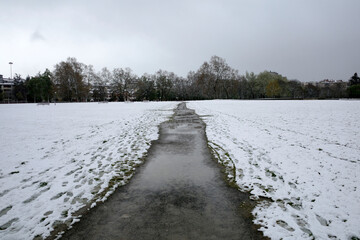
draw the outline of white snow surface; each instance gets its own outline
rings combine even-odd
[[[106,104],[90,103],[66,103],[41,106],[34,104],[0,105],[0,138],[0,239],[29,239],[48,236],[54,227],[62,223],[69,225],[79,220],[72,215],[79,209],[90,204],[92,208],[99,201],[104,201],[114,190],[117,186],[125,184],[133,174],[136,166],[142,162],[142,158],[150,146],[152,140],[158,139],[158,125],[172,115],[176,102],[149,102],[145,103],[110,103]],[[110,181],[115,177],[115,181]]]
[[[206,131],[210,146],[217,150],[220,156],[228,156],[236,169],[235,181],[241,190],[249,191],[253,198],[267,197],[271,201],[259,201],[253,212],[255,218],[254,222],[260,225],[264,234],[272,239],[350,239],[354,237],[360,238],[360,112],[360,101],[251,101],[215,100],[213,101],[202,101],[188,102],[188,107],[194,109],[202,118],[207,125]]]

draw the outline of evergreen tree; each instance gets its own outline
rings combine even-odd
[[[349,81],[349,85],[352,86],[358,84],[360,84],[360,77],[357,76],[359,75],[355,72],[353,76],[351,77]]]
[[[350,79],[349,81],[348,94],[350,98],[360,98],[360,77],[358,77],[357,73],[354,73],[354,74]]]
[[[15,74],[14,80],[14,84],[12,93],[13,95],[13,99],[17,101],[25,101],[26,99],[27,93],[27,89],[25,83],[19,74]]]

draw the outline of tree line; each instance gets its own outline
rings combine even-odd
[[[48,69],[32,77],[28,76],[25,81],[21,81],[21,76],[14,75],[13,99],[18,101],[37,102],[62,101],[67,102],[102,101],[140,101],[147,100],[151,101],[190,100],[223,99],[260,99],[264,98],[283,99],[331,98],[360,97],[360,80],[356,73],[352,76],[348,82],[316,83],[302,83],[297,80],[290,80],[280,74],[269,71],[264,71],[258,74],[251,72],[241,76],[238,71],[229,66],[224,59],[214,55],[210,60],[203,63],[197,71],[190,71],[186,77],[179,77],[175,73],[161,70],[153,74],[145,74],[138,76],[129,68],[115,68],[111,70],[104,68],[97,73],[93,66],[78,62],[74,57],[56,64],[52,72]]]

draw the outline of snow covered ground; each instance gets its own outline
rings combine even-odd
[[[260,201],[253,213],[264,234],[274,239],[312,239],[348,239],[354,236],[360,238],[360,141],[360,101],[199,101],[188,103],[188,107],[196,110],[206,122],[209,143],[229,168],[229,178],[237,183],[240,189],[250,191],[253,198],[266,197],[272,201]],[[47,236],[54,227],[78,221],[78,210],[106,199],[116,186],[125,184],[133,174],[150,145],[150,141],[158,138],[158,124],[168,119],[177,103],[151,103],[117,103],[101,104],[95,103],[61,104],[46,106],[28,105],[0,105],[1,116],[0,121],[0,239],[31,239],[37,236]]]
[[[211,146],[221,157],[229,167],[236,167],[235,175],[229,170],[229,178],[234,180],[241,189],[251,192],[253,198],[266,197],[271,201],[260,201],[258,205],[254,210],[255,222],[260,225],[265,235],[275,239],[341,239],[350,239],[355,236],[360,239],[360,105],[360,101],[222,101],[209,101],[189,102],[188,107],[194,109],[204,120],[207,125],[206,132]]]
[[[0,140],[0,239],[28,239],[48,235],[53,228],[77,221],[76,212],[85,206],[94,206],[96,202],[106,199],[116,186],[125,184],[132,175],[135,169],[150,146],[150,142],[158,138],[158,125],[174,113],[172,109],[178,104],[174,102],[149,103],[110,103],[106,104],[90,103],[80,103],[39,106],[34,104],[0,105]]]

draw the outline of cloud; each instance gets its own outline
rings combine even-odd
[[[31,36],[31,41],[35,42],[38,41],[45,41],[45,37],[37,30],[33,32]]]
[[[35,53],[38,57],[39,65],[35,66],[32,60],[16,67],[22,75],[35,74],[42,69],[29,73],[27,69],[47,67],[70,56],[75,57],[86,64],[93,64],[96,69],[129,66],[138,74],[156,72],[159,68],[177,73],[185,77],[189,71],[198,69],[203,62],[209,60],[213,54],[226,59],[228,63],[242,73],[246,71],[258,73],[265,70],[276,71],[288,77],[306,81],[320,80],[325,78],[346,79],[355,72],[360,71],[358,62],[360,34],[357,30],[360,17],[357,11],[360,6],[360,0],[339,1],[335,0],[317,1],[307,0],[299,1],[277,0],[271,3],[267,0],[249,1],[223,0],[177,1],[159,0],[153,1],[139,0],[127,1],[108,0],[48,1],[44,0],[32,1],[23,0],[7,1],[0,1],[0,9],[8,9],[0,15],[0,21],[8,24],[0,24],[0,32],[6,32],[0,39],[0,68],[8,69],[8,60],[24,59],[24,53]],[[20,17],[13,18],[14,14]]]

